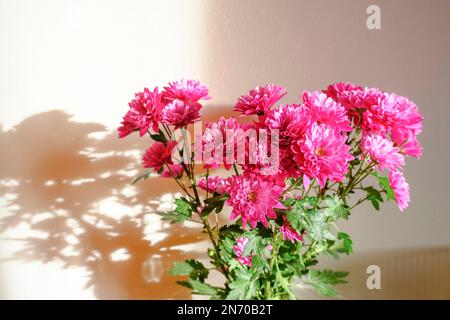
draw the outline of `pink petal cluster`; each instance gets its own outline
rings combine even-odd
[[[231,220],[240,217],[242,220],[242,225],[245,226],[248,222],[254,229],[260,221],[264,227],[268,228],[268,222],[267,218],[276,218],[275,208],[281,209],[285,208],[278,200],[284,190],[278,185],[266,180],[261,176],[253,176],[249,175],[245,176],[240,175],[229,178],[228,193],[230,196],[226,203],[232,208]]]
[[[139,92],[135,94],[135,98],[129,103],[129,110],[125,115],[118,130],[119,136],[121,138],[125,137],[134,131],[139,130],[141,138],[150,128],[154,131],[158,132],[158,126],[160,119],[160,112],[163,107],[162,98],[163,94],[159,92],[158,88],[156,88],[152,91],[145,87],[143,92]]]
[[[243,256],[243,254],[245,247],[249,240],[249,239],[245,237],[241,237],[236,240],[236,245],[233,246],[233,250],[236,256],[236,258],[242,265],[246,266],[251,267],[252,263],[252,256]]]
[[[312,92],[304,92],[302,96],[303,103],[302,108],[306,111],[306,115],[312,123],[325,124],[339,131],[348,132],[352,130],[346,110],[343,106],[336,102],[325,94],[318,91]]]
[[[369,158],[371,162],[372,160],[376,165],[378,170],[383,171],[384,169],[391,170],[396,170],[402,167],[405,163],[404,156],[400,152],[400,148],[394,146],[393,142],[379,135],[368,135],[363,137],[361,148]]]
[[[294,243],[298,241],[303,241],[303,237],[297,231],[292,228],[286,218],[287,217],[283,215],[283,224],[279,229],[282,235],[283,240],[289,239],[292,243]]]
[[[172,82],[161,91],[157,87],[152,90],[146,88],[141,92],[136,93],[134,98],[129,104],[129,110],[125,115],[118,130],[119,137],[123,138],[135,131],[139,131],[141,137],[151,129],[155,132],[159,132],[159,124],[173,125],[175,129],[186,126],[199,120],[202,106],[198,100],[210,99],[207,87],[195,80],[183,80]]]
[[[243,114],[244,115],[257,115],[262,116],[266,114],[270,109],[273,106],[287,93],[285,89],[279,86],[275,85],[268,84],[263,87],[259,86],[249,91],[248,95],[240,96],[234,108],[234,110]]]
[[[201,115],[200,111],[202,107],[200,104],[188,104],[181,100],[174,100],[169,103],[163,108],[162,113],[162,122],[168,125],[173,125],[177,129],[186,126],[199,120]]]
[[[347,137],[338,132],[331,127],[329,127],[324,124],[319,124],[313,123],[311,127],[306,131],[305,137],[297,141],[292,145],[292,149],[295,155],[296,160],[299,165],[301,171],[309,178],[317,179],[319,185],[323,187],[328,179],[335,181],[342,181],[348,171],[348,162],[355,158],[349,152],[350,146],[345,143]]]
[[[144,168],[151,168],[155,170],[155,171],[159,171],[164,165],[169,165],[173,164],[172,157],[172,153],[177,144],[175,141],[163,142],[156,141],[147,149],[142,159]]]
[[[407,208],[408,204],[410,200],[409,186],[402,172],[400,171],[389,171],[389,183],[391,188],[394,192],[395,198],[399,208],[402,211]]]
[[[209,176],[208,179],[205,176],[198,179],[197,184],[199,188],[205,191],[212,193],[216,192],[217,193],[225,193],[227,189],[227,180],[221,177],[217,176]]]

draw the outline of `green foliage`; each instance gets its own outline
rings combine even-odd
[[[186,281],[178,281],[177,283],[188,288],[192,289],[193,293],[193,294],[206,295],[210,296],[213,298],[219,298],[219,292],[220,294],[219,288],[214,287],[206,283],[202,282],[198,280],[189,279]]]
[[[191,218],[192,214],[192,208],[190,203],[187,199],[182,197],[182,198],[175,199],[175,203],[176,207],[175,210],[166,212],[156,212],[157,214],[161,216],[163,220],[168,221],[172,223],[182,223],[187,219]]]
[[[340,241],[341,239],[342,243],[342,247],[337,250],[348,255],[353,252],[353,243],[350,237],[347,233],[342,232],[338,232],[337,236]]]
[[[380,203],[383,202],[383,199],[380,191],[376,189],[371,186],[364,188],[367,194],[367,198],[372,204],[375,209],[378,210],[380,209]]]
[[[194,259],[190,259],[183,262],[174,262],[173,267],[169,272],[170,275],[188,275],[190,279],[197,280],[203,282],[208,277],[209,271],[202,263]]]
[[[167,140],[164,134],[161,129],[160,129],[158,133],[156,134],[152,134],[150,135],[153,140],[160,142],[167,142]]]
[[[203,216],[204,215],[208,215],[210,213],[214,211],[217,213],[221,212],[226,201],[228,197],[221,195],[216,194],[212,197],[205,200],[205,206],[202,211]]]
[[[142,180],[144,180],[148,178],[153,173],[153,169],[147,169],[141,173],[132,180],[131,185],[133,185]]]
[[[394,192],[390,186],[388,177],[382,176],[380,176],[375,173],[374,175],[377,177],[379,183],[383,188],[386,193],[387,199],[390,200],[395,200],[395,197]]]
[[[348,274],[348,272],[334,272],[328,269],[322,271],[316,270],[309,270],[309,271],[305,280],[306,283],[311,285],[320,295],[327,296],[333,296],[337,295],[337,291],[333,287],[333,285],[348,282],[344,279]]]

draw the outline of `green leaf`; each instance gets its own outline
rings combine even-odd
[[[150,135],[153,140],[160,142],[167,142],[167,140],[164,134],[161,129],[160,129],[158,133],[156,134],[152,134]]]
[[[202,215],[206,215],[210,213],[215,210],[216,214],[222,211],[224,204],[228,197],[221,195],[219,196],[215,196],[206,200],[205,201],[205,206],[202,211]]]
[[[142,180],[144,180],[146,179],[152,174],[153,170],[154,169],[147,169],[141,173],[132,180],[131,185],[133,185]]]
[[[338,234],[337,235],[339,240],[342,240],[342,247],[339,251],[346,253],[348,255],[353,252],[353,251],[352,247],[353,243],[350,237],[347,233],[342,232],[338,232]]]
[[[348,219],[350,213],[349,209],[337,195],[336,196],[330,197],[326,197],[324,200],[326,207],[324,210],[324,215],[325,213],[326,218],[330,218],[333,221],[338,220],[336,219],[341,218]]]
[[[346,283],[347,281],[343,279],[348,275],[348,272],[334,272],[331,270],[327,269],[322,271],[316,270],[309,270],[305,282],[313,287],[320,295],[327,296],[333,296],[337,295],[337,291],[331,286],[341,283]]]
[[[395,197],[394,192],[390,186],[388,177],[376,175],[377,178],[379,183],[383,188],[386,192],[387,199],[390,200],[395,200]]]
[[[172,269],[169,272],[170,275],[188,275],[191,279],[196,280],[203,282],[207,277],[209,273],[209,270],[205,268],[203,264],[195,259],[190,259],[183,262],[174,262]]]
[[[190,202],[185,198],[177,198],[179,199],[175,199],[175,203],[176,207],[175,210],[166,212],[154,212],[157,214],[161,216],[163,220],[168,221],[172,223],[183,223],[184,221],[192,216],[192,208]]]
[[[189,288],[193,290],[193,294],[206,295],[212,296],[214,297],[218,296],[218,288],[216,288],[210,285],[205,283],[198,280],[188,279],[190,280],[184,281],[178,281],[177,283],[181,285]]]
[[[380,209],[380,202],[383,202],[383,199],[381,194],[379,190],[376,189],[371,186],[364,188],[367,194],[367,198],[372,204],[375,209],[378,210]]]

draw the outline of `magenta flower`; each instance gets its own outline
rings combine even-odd
[[[241,176],[243,175],[229,178],[229,183],[228,192],[230,196],[226,203],[232,207],[232,213],[230,218],[234,219],[238,217],[242,217],[242,225],[245,226],[248,222],[254,229],[259,221],[262,223],[264,227],[268,228],[268,222],[267,218],[276,218],[275,208],[283,209],[284,207],[278,200],[284,190],[280,186],[265,180],[260,176]]]
[[[363,140],[361,145],[361,149],[369,156],[370,160],[377,164],[377,169],[381,171],[385,169],[392,170],[396,170],[402,167],[405,163],[404,156],[399,153],[400,149],[394,146],[392,142],[385,138],[380,135],[368,135],[363,137]]]
[[[252,256],[243,256],[243,254],[245,247],[249,240],[249,239],[245,237],[241,237],[236,240],[236,245],[233,246],[233,250],[236,256],[236,258],[242,265],[246,266],[251,267],[252,263]]]
[[[303,237],[297,231],[292,228],[286,218],[287,217],[283,215],[283,224],[280,228],[280,231],[282,235],[283,240],[289,239],[292,243],[294,243],[298,241],[303,241]]]
[[[310,92],[305,91],[302,95],[303,104],[302,107],[309,118],[311,122],[319,124],[323,123],[339,131],[347,132],[352,130],[346,110],[343,106],[336,102],[325,94],[318,91]]]
[[[162,177],[169,178],[175,177],[178,178],[182,177],[184,170],[183,166],[180,164],[169,164],[167,165],[169,168],[164,168],[161,174]]]
[[[395,198],[398,205],[400,211],[404,211],[407,207],[410,200],[409,186],[402,172],[400,171],[390,171],[389,174],[389,182],[390,186],[394,192]]]
[[[350,146],[346,144],[346,136],[339,133],[323,124],[317,125],[315,122],[307,131],[304,139],[301,139],[292,145],[292,149],[295,154],[295,158],[301,170],[307,177],[317,179],[319,185],[323,187],[328,179],[335,181],[343,181],[348,170],[348,162],[354,158],[349,152]]]
[[[272,106],[276,103],[287,93],[285,89],[279,86],[275,85],[267,84],[266,86],[262,87],[259,86],[254,89],[250,90],[248,95],[240,96],[233,110],[240,112],[245,115],[257,115],[262,116],[266,114]]]
[[[209,176],[207,180],[206,177],[201,177],[197,182],[198,187],[203,190],[212,193],[214,192],[219,193],[225,193],[227,188],[227,182],[224,178],[217,176]]]
[[[160,113],[163,106],[162,100],[162,93],[159,93],[157,86],[152,92],[148,88],[144,88],[144,91],[136,93],[134,99],[129,104],[130,109],[123,118],[121,125],[118,129],[119,137],[121,138],[125,137],[134,131],[139,129],[141,138],[150,128],[157,133],[160,117]]]
[[[295,104],[289,105],[283,105],[278,108],[269,111],[265,120],[265,124],[267,128],[271,129],[275,129],[279,130],[279,134],[280,138],[279,142],[281,147],[290,147],[291,142],[299,137],[304,134],[306,127],[308,123],[308,117],[304,111],[299,105]]]
[[[204,100],[212,98],[208,96],[208,88],[204,85],[199,82],[199,81],[183,79],[179,81],[170,82],[168,86],[164,88],[164,99],[170,101],[176,100],[180,100],[184,102],[189,105],[197,105],[199,100]]]
[[[199,104],[188,104],[181,100],[174,100],[165,106],[162,111],[162,122],[169,125],[173,125],[177,129],[191,124],[200,119],[200,109],[203,107]]]
[[[172,157],[172,153],[177,144],[178,143],[174,141],[170,141],[165,143],[156,141],[147,149],[142,159],[144,168],[151,168],[155,170],[155,171],[159,171],[164,165],[169,165],[173,164]]]

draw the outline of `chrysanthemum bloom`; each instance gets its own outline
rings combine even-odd
[[[325,94],[318,91],[310,92],[305,91],[302,95],[303,104],[302,108],[309,118],[311,122],[319,124],[325,124],[339,131],[347,132],[352,130],[346,110],[342,105],[336,102]]]
[[[349,96],[346,96],[348,92],[355,91],[363,90],[363,88],[359,86],[355,85],[351,83],[346,83],[340,82],[328,86],[327,89],[323,90],[324,93],[329,97],[338,102],[344,98],[346,98]]]
[[[174,178],[179,178],[183,175],[184,171],[184,169],[182,165],[180,164],[175,164],[167,164],[168,168],[164,168],[161,174],[162,177],[169,178],[176,177]]]
[[[174,141],[164,142],[156,141],[147,149],[142,159],[144,168],[151,168],[155,170],[155,171],[159,171],[164,165],[169,165],[173,164],[172,157],[172,152],[178,143]]]
[[[267,218],[276,218],[275,208],[283,209],[284,207],[278,200],[283,191],[283,189],[278,185],[264,179],[260,176],[244,176],[240,175],[229,178],[228,192],[230,196],[226,203],[232,207],[232,213],[230,218],[234,219],[240,216],[242,219],[242,225],[245,226],[248,222],[254,229],[259,221],[262,223],[264,227],[268,228],[268,222]]]
[[[279,141],[281,148],[289,148],[292,141],[297,139],[304,133],[309,120],[306,114],[298,104],[291,104],[289,105],[282,105],[275,109],[269,111],[265,120],[265,124],[267,128],[272,129],[278,129],[280,138]]]
[[[207,180],[206,177],[202,177],[198,179],[197,184],[199,188],[205,191],[207,191],[211,193],[215,192],[218,193],[224,193],[226,192],[227,184],[226,180],[224,178],[217,176],[209,176]]]
[[[152,91],[145,87],[143,92],[139,92],[135,94],[135,98],[129,103],[129,110],[124,117],[120,127],[118,129],[119,137],[121,138],[125,137],[134,131],[139,129],[141,138],[150,128],[157,133],[160,117],[160,112],[163,107],[162,98],[162,93],[159,92],[157,87]]]
[[[402,212],[407,207],[410,200],[409,186],[402,172],[400,171],[389,171],[389,183],[391,188],[394,192],[395,198],[399,208]]]
[[[233,110],[240,112],[245,115],[257,115],[262,116],[266,114],[272,106],[276,103],[287,93],[285,89],[279,86],[275,85],[267,84],[266,86],[262,87],[259,86],[254,89],[250,90],[248,95],[240,96]]]
[[[245,131],[251,128],[246,125],[240,125],[234,117],[228,118],[220,117],[219,121],[207,123],[203,134],[201,138],[202,144],[203,161],[205,168],[217,168],[222,165],[229,171],[234,163],[239,162],[243,163],[245,160],[245,154],[248,144],[245,137]],[[238,156],[239,147],[243,153],[239,156],[243,157],[241,160]]]
[[[282,235],[283,240],[289,239],[292,243],[294,243],[298,241],[303,241],[303,237],[295,230],[292,228],[286,218],[287,217],[283,215],[283,224],[280,228],[280,231]]]
[[[176,100],[180,100],[184,102],[189,105],[197,105],[199,100],[206,100],[212,98],[208,96],[208,88],[204,85],[198,81],[181,79],[183,80],[178,81],[170,82],[168,86],[164,88],[164,99],[170,101]]]
[[[162,122],[168,125],[173,125],[177,129],[191,124],[200,119],[200,109],[203,107],[199,104],[188,104],[183,101],[179,100],[174,100],[165,106],[162,111]]]
[[[252,256],[243,256],[243,254],[245,247],[249,240],[249,239],[245,237],[241,237],[236,240],[236,245],[233,246],[233,250],[236,256],[236,258],[242,265],[246,266],[251,267],[252,263]]]
[[[354,158],[349,152],[350,146],[346,144],[346,136],[339,133],[324,124],[318,125],[315,122],[307,131],[304,139],[301,139],[292,145],[292,149],[295,154],[295,158],[301,170],[307,178],[314,178],[318,180],[319,185],[323,187],[328,179],[335,181],[343,181],[348,170],[348,162]]]
[[[365,135],[362,142],[361,147],[364,153],[364,155],[368,155],[370,160],[376,163],[377,169],[381,171],[385,169],[392,170],[396,170],[402,167],[405,163],[404,156],[399,153],[400,151],[399,147],[395,147],[391,141],[379,135]]]

